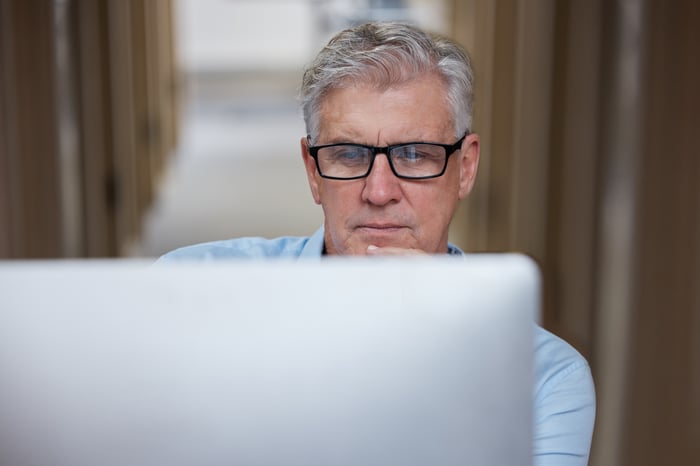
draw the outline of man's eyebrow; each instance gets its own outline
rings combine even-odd
[[[353,143],[356,144],[363,144],[360,139],[359,134],[352,132],[343,132],[335,134],[333,137],[322,139],[324,140],[323,144]],[[321,139],[319,137],[319,142]]]

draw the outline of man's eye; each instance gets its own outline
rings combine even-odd
[[[395,152],[395,156],[402,161],[407,162],[420,162],[425,160],[434,157],[434,154],[427,150],[421,150],[420,148],[412,146],[407,146],[401,148]]]
[[[332,160],[339,163],[365,163],[368,159],[368,152],[362,148],[358,147],[351,147],[339,147],[335,148],[330,155]]]
[[[408,151],[403,154],[403,158],[408,161],[420,161],[426,158],[428,154],[415,150],[410,150],[412,151]]]
[[[421,145],[405,146],[400,148],[398,157],[405,161],[422,162],[426,162],[431,163],[436,162],[440,162],[444,159],[445,153],[444,149],[439,146],[427,144],[419,144]]]

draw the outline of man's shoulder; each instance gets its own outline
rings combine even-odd
[[[535,336],[535,358],[536,394],[548,391],[561,384],[576,383],[583,382],[587,385],[590,381],[590,369],[587,361],[574,347],[561,338],[537,325]]]
[[[159,262],[166,262],[184,260],[196,260],[203,261],[248,258],[252,259],[263,258],[295,258],[300,256],[310,237],[286,236],[272,239],[257,237],[245,237],[197,244],[176,249],[160,257]]]
[[[569,344],[555,335],[537,326],[535,337],[535,374],[534,397],[534,439],[533,452],[535,465],[555,464],[560,465],[586,465],[588,460],[595,417],[596,407],[595,390],[589,366],[584,357]]]

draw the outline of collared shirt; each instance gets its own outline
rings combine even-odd
[[[537,325],[535,330],[533,413],[534,428],[533,449],[533,466],[584,466],[588,461],[595,416],[595,392],[590,369],[585,359],[568,343]],[[283,237],[275,239],[253,238],[243,238],[199,244],[178,249],[160,257],[159,262],[183,260],[198,260],[211,261],[241,258],[293,258],[313,260],[320,260],[324,247],[324,231],[322,227],[309,237]],[[459,248],[450,244],[448,248],[448,254],[464,254]]]

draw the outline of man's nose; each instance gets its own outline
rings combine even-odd
[[[362,194],[363,200],[372,204],[381,206],[400,199],[401,195],[400,180],[393,172],[389,163],[388,156],[382,152],[376,155],[371,171],[365,180],[365,186]]]

